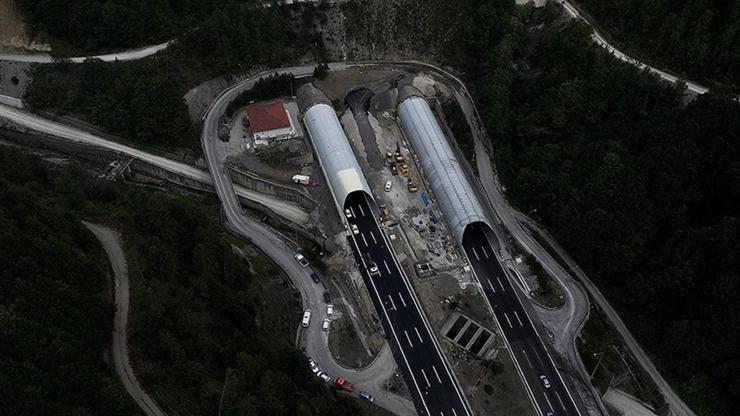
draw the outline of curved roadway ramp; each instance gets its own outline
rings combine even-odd
[[[116,310],[114,320],[114,328],[112,340],[112,353],[115,370],[126,390],[144,413],[148,416],[167,416],[146,393],[140,385],[130,365],[127,343],[127,324],[129,305],[129,283],[126,259],[118,237],[114,231],[104,226],[83,221],[84,225],[91,231],[100,242],[109,258],[114,275],[115,299]]]
[[[264,76],[275,73],[292,73],[297,77],[313,75],[313,66],[304,66],[261,73],[224,91],[209,108],[203,118],[203,126],[201,141],[217,193],[230,230],[255,244],[292,279],[301,294],[304,309],[312,309],[313,315],[309,327],[302,331],[301,338],[306,354],[318,362],[320,368],[333,376],[344,376],[363,390],[373,394],[376,404],[398,415],[415,415],[413,403],[406,399],[389,393],[382,388],[384,381],[394,373],[395,367],[388,347],[383,348],[377,359],[367,368],[355,370],[344,368],[335,362],[328,348],[328,334],[321,330],[321,321],[326,317],[323,299],[324,286],[314,284],[310,277],[311,269],[301,267],[294,259],[294,250],[289,247],[270,229],[260,222],[246,216],[237,200],[230,177],[224,170],[223,157],[219,150],[217,133],[220,119],[229,103],[242,92],[253,87],[257,80]]]

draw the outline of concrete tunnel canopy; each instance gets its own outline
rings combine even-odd
[[[340,212],[344,210],[347,197],[354,192],[363,192],[368,196],[369,200],[373,200],[372,194],[352,149],[331,103],[321,90],[308,83],[299,88],[296,94],[298,103],[304,115],[303,120],[312,142],[321,167]]]
[[[402,130],[416,153],[426,178],[457,243],[462,244],[463,236],[468,225],[475,223],[483,223],[490,227],[483,209],[456,155],[445,136],[434,114],[426,101],[418,90],[410,86],[405,86],[399,92],[397,110]]]

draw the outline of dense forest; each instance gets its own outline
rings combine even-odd
[[[700,80],[726,86],[737,92],[740,85],[740,2],[731,0],[689,0],[679,1],[657,0],[580,0],[576,2],[583,6],[611,36],[617,42],[626,46],[628,50],[657,64]]]
[[[124,235],[132,285],[131,347],[138,378],[161,404],[179,414],[216,415],[227,368],[230,374],[222,409],[223,415],[356,415],[361,413],[352,401],[332,394],[309,370],[305,356],[292,347],[292,331],[274,327],[264,312],[276,310],[261,294],[257,282],[275,279],[265,267],[251,267],[246,260],[235,254],[219,221],[214,198],[186,198],[96,179],[71,167],[49,169],[39,159],[0,146],[0,359],[1,377],[0,413],[26,415],[75,414],[133,415],[138,413],[113,372],[101,358],[109,343],[113,317],[107,259],[93,236],[79,223],[81,218],[110,223]]]
[[[643,345],[657,357],[658,364],[689,404],[702,416],[740,414],[740,395],[733,382],[740,369],[737,347],[740,342],[740,106],[730,98],[710,93],[685,104],[681,91],[610,57],[588,39],[589,28],[583,24],[557,25],[558,10],[550,6],[544,10],[519,14],[518,26],[483,53],[473,43],[474,63],[469,70],[476,75],[472,84],[496,152],[496,164],[513,202],[527,213],[537,209],[535,214],[573,255],[615,305]]]
[[[107,279],[107,259],[94,236],[81,224],[79,217],[65,209],[63,201],[44,189],[65,189],[66,175],[56,175],[43,168],[36,160],[0,145],[0,375],[0,415],[89,415],[96,414],[135,415],[139,413],[113,371],[103,360],[103,352],[108,348],[113,324],[113,307],[109,301],[110,285]]]

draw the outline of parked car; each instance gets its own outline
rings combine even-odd
[[[322,371],[319,375],[319,376],[324,382],[329,383],[330,383],[332,379],[327,373],[323,372]]]
[[[331,301],[331,297],[329,292],[327,291],[326,290],[323,294],[323,298],[325,303],[330,303]]]
[[[304,328],[309,326],[311,315],[312,313],[310,309],[307,309],[304,313],[302,320],[302,325]]]
[[[394,163],[390,165],[390,170],[393,176],[394,174],[394,176],[398,175],[398,169],[395,163]]]
[[[540,375],[540,379],[542,382],[545,388],[550,388],[551,386],[549,381],[545,375]]]
[[[322,325],[322,330],[325,331],[329,331],[331,323],[331,320],[327,318],[323,320]]]
[[[304,268],[308,266],[309,264],[308,260],[301,254],[299,253],[294,256],[294,257],[299,264]]]
[[[363,391],[359,392],[359,397],[370,402],[374,402],[374,397],[368,393]]]
[[[312,274],[311,272],[311,277],[314,283],[320,283],[320,277],[318,273],[314,272]]]
[[[387,181],[385,184],[384,188],[385,192],[390,192],[392,188],[392,183],[391,181]]]
[[[334,308],[333,304],[327,304],[326,309],[326,313],[327,317],[331,317],[333,314]]]

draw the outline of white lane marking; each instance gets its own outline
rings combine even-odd
[[[534,354],[535,352],[535,357],[536,357],[539,363],[540,367],[544,366],[543,365],[543,362],[539,355],[539,354],[536,349],[533,349]]]
[[[505,312],[504,315],[511,329],[512,327],[513,329],[513,326],[507,314]]]
[[[480,260],[480,258],[477,252],[473,246],[472,248],[473,252],[475,256],[478,261]]]
[[[352,207],[349,208],[352,215],[352,217],[356,218],[355,212],[354,211]]]
[[[391,304],[392,310],[397,310],[397,309],[392,298],[389,293],[389,295],[388,296]]]
[[[486,259],[490,258],[489,257],[489,256],[486,251],[484,246],[481,246],[482,251]]]
[[[551,402],[546,392],[544,392],[544,395],[548,404],[550,412],[551,411],[553,411],[553,407]]]
[[[562,399],[557,390],[555,392],[559,402],[560,402],[562,409],[566,409],[566,408]]]
[[[388,274],[391,275],[391,271],[389,267],[389,265],[388,265],[386,260],[383,260],[383,262],[384,264]]]
[[[360,234],[364,243],[366,247],[368,247],[368,243],[365,237],[364,233],[362,233]]]
[[[454,408],[452,409],[451,409],[453,413],[453,416],[457,416],[457,414]]]
[[[377,245],[377,242],[376,237],[375,237],[373,232],[371,230],[370,233],[372,239],[375,245],[376,243]]]
[[[516,318],[520,325],[521,326],[523,327],[523,325],[522,321],[519,316],[517,312],[515,311],[514,310],[514,314]]]
[[[435,366],[433,365],[432,364],[432,368],[437,378],[439,383],[442,384],[442,381]]]
[[[361,213],[361,216],[365,216],[364,209],[363,210],[362,205],[358,205],[358,207]]]
[[[414,327],[414,329],[421,343],[423,343],[424,342],[419,332],[417,327]]]
[[[523,349],[522,348],[522,353],[523,353],[531,369],[535,369],[534,368],[525,350]]]
[[[500,278],[501,277],[497,277],[497,280],[503,292],[504,290],[505,292],[505,289]]]
[[[399,297],[404,307],[407,307],[406,303],[400,291],[399,294],[398,292],[399,296]]]
[[[410,346],[411,347],[413,347],[413,343],[412,343],[410,338],[406,330],[403,331],[405,335]]]
[[[494,294],[495,292],[496,294],[496,290],[493,285],[491,281],[492,280],[486,280],[491,288]]]
[[[431,387],[430,381],[429,380],[424,370],[425,369],[421,369],[422,375],[423,375],[428,387]]]

